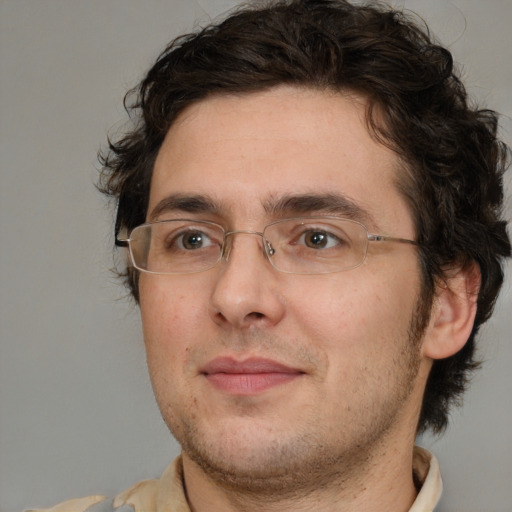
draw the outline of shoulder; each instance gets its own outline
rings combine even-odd
[[[179,455],[167,468],[160,478],[141,481],[133,485],[113,498],[100,495],[95,495],[67,501],[48,509],[29,509],[24,512],[138,512],[159,511],[190,512],[183,484],[183,472],[182,459]]]
[[[29,509],[24,512],[83,512],[98,504],[107,499],[105,496],[95,495],[82,498],[74,499],[69,500],[61,503],[53,507],[44,509]]]
[[[30,509],[25,512],[131,512],[136,512],[156,509],[156,497],[158,480],[146,480],[133,485],[114,498],[110,498],[100,495],[95,495],[66,501],[47,509]]]

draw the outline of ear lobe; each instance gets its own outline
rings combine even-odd
[[[437,287],[430,322],[424,337],[423,348],[423,354],[432,359],[441,359],[449,357],[458,352],[465,344],[472,330],[477,308],[477,301],[481,280],[480,270],[474,261],[462,267],[456,267],[445,272],[445,277]]]

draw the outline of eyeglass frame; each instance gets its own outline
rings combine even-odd
[[[317,275],[328,274],[352,270],[362,265],[366,259],[367,255],[369,242],[387,242],[402,243],[420,247],[420,243],[416,241],[399,237],[395,237],[387,235],[371,233],[365,225],[356,220],[344,217],[336,216],[304,216],[279,219],[268,224],[263,229],[263,231],[241,230],[226,231],[223,226],[215,222],[201,219],[180,218],[172,219],[166,219],[143,223],[133,228],[127,238],[120,238],[116,235],[115,242],[115,246],[128,248],[132,265],[136,269],[141,272],[156,275],[186,275],[204,272],[216,267],[221,260],[225,257],[227,244],[226,243],[227,237],[237,234],[248,234],[260,236],[263,240],[264,252],[269,262],[273,268],[279,272],[298,275]],[[301,220],[319,220],[322,219],[346,221],[361,226],[366,234],[366,246],[362,260],[356,265],[338,270],[323,272],[295,272],[283,270],[277,268],[271,258],[275,252],[269,240],[267,240],[264,233],[271,226],[288,221]],[[219,252],[219,256],[213,265],[203,269],[189,272],[157,272],[145,269],[136,265],[135,260],[130,242],[134,241],[130,237],[132,232],[136,229],[147,226],[170,222],[186,222],[199,223],[211,225],[219,227],[223,234],[223,241]]]

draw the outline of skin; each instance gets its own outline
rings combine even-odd
[[[228,258],[209,271],[186,275],[165,276],[140,274],[140,304],[148,363],[156,398],[168,426],[182,446],[187,496],[193,511],[308,510],[408,510],[416,495],[411,472],[412,452],[421,399],[433,357],[444,357],[461,346],[464,332],[448,345],[442,341],[468,308],[453,308],[450,294],[438,296],[430,322],[419,340],[410,334],[420,292],[420,277],[416,247],[404,244],[371,244],[364,264],[354,270],[324,275],[294,275],[277,272],[265,257],[260,236],[234,235]],[[229,230],[261,230],[277,218],[338,213],[327,209],[273,211],[269,206],[284,196],[331,194],[354,202],[370,232],[411,239],[415,237],[412,215],[396,187],[399,157],[370,137],[364,125],[364,100],[354,95],[287,87],[239,96],[215,96],[188,107],[173,124],[158,155],[152,177],[148,221],[183,217],[215,221]],[[261,357],[292,368],[295,373],[284,381],[259,390],[250,379],[246,391],[218,388],[203,368],[221,356],[238,361]],[[192,207],[187,202],[162,204],[172,195],[207,197],[211,206]],[[469,322],[460,320],[457,333]]]

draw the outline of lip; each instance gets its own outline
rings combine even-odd
[[[240,395],[253,395],[290,382],[300,377],[304,372],[299,369],[288,366],[270,359],[260,358],[249,358],[241,361],[230,357],[220,357],[211,361],[202,368],[201,372],[212,386],[219,390],[229,394]]]

